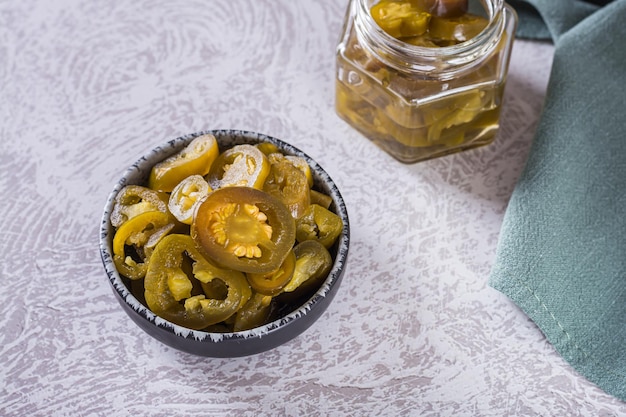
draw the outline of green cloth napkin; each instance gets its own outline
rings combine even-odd
[[[599,9],[601,4],[605,4],[610,3],[610,0],[597,0],[593,2],[578,0],[511,0],[507,2],[518,12],[520,20],[517,32],[518,37],[530,39],[550,39],[557,41],[560,36],[575,26],[584,19]]]
[[[512,195],[503,223],[494,266],[489,284],[508,296],[536,323],[556,349],[578,372],[608,393],[626,402],[626,46],[626,0],[616,0],[603,6],[572,0],[527,0],[534,8],[520,7],[523,1],[510,1],[520,14],[520,36],[533,27],[525,25],[526,11],[534,13],[536,19],[527,23],[537,25],[537,15],[541,17],[555,44],[554,59],[543,110],[526,166]]]

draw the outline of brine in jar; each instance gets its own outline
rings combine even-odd
[[[343,33],[337,49],[336,110],[340,117],[395,158],[404,163],[413,163],[488,144],[493,141],[499,128],[500,112],[516,22],[515,12],[500,0],[350,0]]]

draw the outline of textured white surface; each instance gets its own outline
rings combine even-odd
[[[416,165],[400,165],[342,122],[334,113],[334,48],[341,29],[346,0],[304,1],[280,0],[186,1],[0,0],[0,283],[0,416],[255,415],[295,415],[616,416],[626,414],[626,405],[600,391],[573,371],[555,352],[537,328],[508,299],[486,285],[504,210],[528,152],[548,79],[552,46],[521,41],[515,43],[500,135],[492,146]],[[154,145],[187,133],[220,127],[259,131],[291,142],[318,161],[336,181],[346,201],[352,224],[352,241],[347,273],[334,303],[316,324],[298,338],[270,352],[239,359],[208,359],[177,352],[148,337],[124,315],[109,287],[98,254],[98,226],[106,197],[123,170]]]

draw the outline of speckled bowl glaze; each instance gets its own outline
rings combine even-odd
[[[108,197],[103,213],[100,231],[100,251],[105,270],[114,294],[128,316],[144,331],[163,343],[179,350],[193,354],[210,357],[235,357],[255,354],[274,348],[291,340],[306,330],[321,316],[333,299],[340,285],[345,269],[348,255],[350,226],[344,201],[336,185],[322,167],[300,150],[278,139],[262,134],[237,130],[213,130],[200,132],[177,138],[157,147],[134,163],[124,174]],[[315,188],[331,196],[333,201],[330,208],[341,217],[344,223],[344,229],[337,242],[331,250],[334,260],[334,264],[327,278],[317,291],[303,304],[280,318],[264,325],[250,330],[231,333],[213,333],[188,329],[172,323],[155,315],[132,294],[126,284],[126,279],[120,276],[113,261],[112,246],[114,230],[109,220],[116,194],[125,186],[131,184],[146,184],[152,166],[182,149],[194,138],[209,132],[215,136],[222,150],[238,144],[269,142],[277,146],[284,154],[301,156],[309,162],[314,178]]]

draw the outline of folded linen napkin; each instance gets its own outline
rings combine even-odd
[[[520,37],[544,24],[544,34],[549,33],[555,44],[554,59],[544,106],[526,166],[513,192],[503,223],[495,261],[489,284],[508,296],[536,323],[556,349],[579,373],[608,393],[626,402],[626,47],[626,0],[617,0],[600,4],[574,0],[519,0],[510,2],[520,15]],[[535,16],[527,19],[527,11]]]
[[[515,8],[520,18],[520,22],[517,34],[518,37],[533,39],[550,39],[557,41],[561,34],[566,32],[575,26],[587,17],[597,11],[603,5],[610,3],[613,0],[511,0],[507,2]]]

